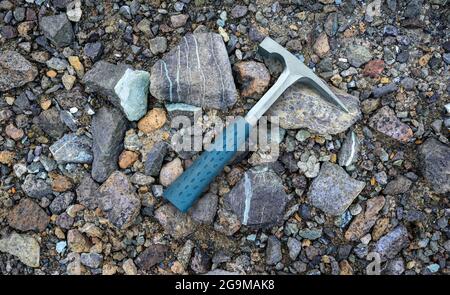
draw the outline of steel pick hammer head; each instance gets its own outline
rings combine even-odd
[[[293,83],[299,81],[309,85],[318,90],[325,100],[337,106],[345,112],[349,112],[346,106],[342,102],[330,89],[314,72],[305,65],[295,56],[279,44],[269,37],[266,37],[259,45],[259,53],[265,57],[276,58],[282,62],[284,67],[283,73],[290,77],[289,80]]]

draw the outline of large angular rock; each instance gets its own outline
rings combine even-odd
[[[100,199],[99,206],[106,214],[110,222],[117,227],[122,229],[131,225],[138,215],[141,205],[140,199],[136,194],[133,186],[126,175],[121,172],[116,171],[101,185],[98,191]]]
[[[194,220],[200,223],[205,224],[212,224],[217,211],[218,200],[218,196],[212,193],[208,193],[198,200],[194,205],[189,211],[189,213]]]
[[[346,50],[347,59],[351,65],[357,68],[370,61],[373,57],[371,52],[367,47],[362,45],[353,44],[349,46],[348,46]]]
[[[102,60],[95,63],[93,67],[85,74],[82,81],[87,87],[87,92],[95,92],[99,94],[105,98],[111,101],[116,107],[120,109],[121,107],[120,99],[116,93],[115,88],[120,79],[122,78],[127,70],[131,68],[129,65],[121,64],[115,65],[108,62]]]
[[[399,225],[391,231],[382,237],[380,239],[374,247],[373,251],[381,255],[382,260],[391,259],[395,257],[403,248],[407,247],[409,243],[408,232],[405,226]]]
[[[351,178],[345,171],[345,170],[338,165],[327,162],[324,162],[320,170],[318,177],[314,179],[309,189],[308,194],[309,202],[315,207],[320,209],[326,213],[335,216],[341,215],[350,206],[353,201],[365,187],[365,183]]]
[[[282,260],[281,242],[274,236],[269,236],[266,251],[266,264],[269,265],[275,265]]]
[[[45,180],[38,178],[34,175],[32,174],[28,174],[25,179],[21,187],[25,194],[32,198],[39,199],[51,194],[52,192],[51,185],[46,182]]]
[[[151,245],[141,253],[138,256],[135,260],[135,264],[140,268],[138,269],[146,270],[150,270],[155,264],[159,263],[165,259],[166,254],[169,249],[167,246],[159,244],[154,244],[156,245]]]
[[[287,129],[297,129],[306,128],[315,133],[322,134],[335,134],[343,132],[358,120],[361,115],[358,98],[345,93],[340,90],[330,87],[333,91],[342,101],[349,111],[349,114],[329,103],[323,99],[317,90],[300,82],[298,82],[288,88],[269,110],[266,114],[271,121],[271,116],[278,116],[280,127]]]
[[[40,30],[44,33],[45,37],[51,41],[54,45],[58,47],[62,47],[69,46],[72,42],[74,38],[73,28],[66,14],[62,13],[58,15],[49,16],[45,16],[40,19]]]
[[[153,96],[161,100],[172,102],[182,102],[207,108],[221,109],[225,109],[229,108],[235,104],[237,97],[237,93],[232,74],[231,67],[226,49],[221,36],[214,33],[200,33],[196,34],[188,34],[184,36],[178,46],[174,48],[160,60],[154,64],[151,71],[150,86],[150,91]]]
[[[59,164],[74,163],[91,163],[93,159],[92,150],[91,151],[92,144],[92,140],[84,135],[78,135],[74,133],[64,134],[64,136],[49,147],[51,154],[52,152],[53,157]]]
[[[226,206],[234,212],[238,217],[243,225],[246,225],[260,228],[277,224],[282,218],[288,198],[285,192],[281,178],[274,172],[265,166],[258,166],[246,172],[243,177],[230,192],[226,196],[224,201]]]
[[[120,104],[128,120],[133,121],[137,121],[147,113],[147,100],[150,78],[150,74],[144,71],[127,69],[122,77],[115,86],[114,90],[119,98]]]
[[[94,116],[92,120],[93,152],[92,174],[92,178],[98,182],[104,182],[112,172],[118,169],[118,160],[123,147],[123,141],[125,134],[127,123],[127,121],[119,110],[105,106],[98,111]]]
[[[86,175],[81,181],[79,185],[76,190],[76,197],[78,202],[83,205],[92,210],[94,210],[98,205],[98,199],[97,190],[99,186],[90,176]]]
[[[388,106],[385,106],[380,109],[371,117],[369,122],[369,126],[378,131],[394,139],[398,140],[402,142],[406,142],[413,136],[413,132],[411,128],[406,124],[400,121],[396,116],[394,111]]]
[[[158,176],[165,156],[167,155],[169,145],[165,142],[161,141],[162,142],[157,142],[152,148],[148,154],[147,153],[145,164],[145,174],[151,176]]]
[[[355,241],[362,238],[375,224],[375,223],[378,218],[377,214],[383,207],[385,203],[385,199],[382,195],[374,198],[370,199],[366,202],[366,208],[364,212],[356,216],[356,217],[350,225],[348,229],[345,234],[345,238],[348,240]]]
[[[40,255],[40,247],[38,242],[31,236],[24,234],[20,234],[13,232],[7,237],[0,239],[0,251],[5,252],[18,257],[20,261],[26,265],[34,268],[39,267]]]
[[[6,91],[18,87],[22,86],[29,82],[34,80],[38,73],[38,69],[34,66],[18,52],[8,50],[0,52],[0,91]]]
[[[50,218],[44,210],[37,204],[28,198],[24,198],[12,209],[8,215],[8,222],[9,226],[21,231],[28,231],[30,230],[40,232],[44,231],[48,224],[50,220]]]
[[[444,194],[450,191],[450,147],[440,142],[433,138],[431,138],[419,147],[419,155],[421,171],[426,180],[430,183],[434,191],[438,193]]]
[[[396,195],[404,193],[408,191],[412,184],[412,181],[405,177],[400,175],[395,179],[389,182],[386,186],[383,191],[384,194],[389,195]]]
[[[40,115],[34,118],[33,119],[33,123],[39,126],[45,133],[54,138],[57,139],[59,138],[68,131],[68,129],[61,119],[60,114],[56,107],[54,107],[47,110],[42,111]]]
[[[169,204],[165,204],[157,209],[155,212],[155,217],[162,226],[167,234],[171,235],[176,239],[180,239],[185,237],[189,235],[194,232],[196,226],[192,219],[189,215],[181,212],[171,205]]]

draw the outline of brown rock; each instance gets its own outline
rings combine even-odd
[[[125,150],[120,154],[118,164],[121,169],[125,169],[131,166],[138,160],[139,156],[140,155],[132,151]]]
[[[372,232],[372,240],[376,241],[380,239],[386,232],[389,226],[389,219],[390,218],[386,217],[378,220],[375,225]]]
[[[313,46],[314,53],[318,55],[321,59],[322,58],[329,52],[330,48],[327,34],[324,32],[322,32],[318,37],[315,42]]]
[[[178,210],[170,204],[165,204],[157,209],[155,212],[155,217],[158,221],[163,227],[166,233],[172,236],[176,239],[183,238],[194,232],[195,228],[195,224],[188,214],[183,213]]]
[[[366,64],[362,73],[364,74],[362,75],[368,76],[373,78],[377,78],[383,71],[385,66],[385,64],[383,60],[373,60],[371,61],[370,61]]]
[[[377,214],[383,207],[385,203],[385,199],[383,196],[379,196],[368,200],[366,204],[366,209],[364,213],[360,213],[354,220],[350,225],[348,229],[345,234],[345,238],[348,240],[355,241],[359,239],[369,232],[372,227],[375,223],[378,217]]]
[[[413,132],[411,128],[407,125],[399,120],[396,116],[394,111],[387,106],[384,106],[374,114],[371,118],[369,122],[369,126],[378,131],[390,137],[402,142],[406,142],[413,136]]]
[[[155,108],[151,110],[138,122],[138,129],[145,133],[151,133],[151,132],[160,128],[164,125],[167,119],[164,109],[160,108]]]
[[[57,174],[51,174],[50,176],[52,180],[52,190],[56,192],[63,192],[67,191],[71,189],[73,185],[69,178],[65,176]]]
[[[340,275],[353,275],[353,269],[349,262],[347,260],[343,260],[339,263],[340,271]]]
[[[90,249],[92,245],[89,239],[76,229],[71,229],[70,231],[69,229],[67,236],[68,246],[70,250],[77,253],[88,252],[89,252]]]
[[[10,151],[0,151],[0,163],[7,165],[8,165],[12,164],[15,157],[15,153]]]
[[[10,212],[8,215],[8,224],[12,227],[18,230],[23,231],[27,231],[32,230],[38,232],[44,231],[48,224],[50,219],[44,210],[37,204],[31,200],[27,198],[23,198]]]
[[[270,74],[266,67],[263,63],[252,61],[244,61],[238,63],[234,65],[234,70],[237,74],[237,78],[238,82],[241,86],[240,90],[243,97],[256,97],[260,96],[265,93],[270,81]]]
[[[166,164],[161,168],[160,175],[160,182],[162,185],[167,187],[183,173],[183,169],[181,161],[178,157],[172,161]]]
[[[5,129],[5,133],[11,138],[16,141],[21,139],[24,135],[24,134],[23,130],[16,127],[12,124],[8,124]]]
[[[135,260],[135,264],[140,268],[138,269],[147,270],[148,270],[152,267],[158,263],[159,263],[165,259],[166,253],[168,251],[168,247],[164,245],[158,244],[154,244],[156,245],[151,245],[141,253],[139,255]]]

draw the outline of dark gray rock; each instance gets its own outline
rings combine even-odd
[[[29,82],[34,80],[38,73],[37,68],[33,65],[19,53],[14,51],[5,50],[5,51],[0,52],[0,91],[6,91],[18,87],[22,86]]]
[[[280,127],[286,129],[297,129],[306,128],[315,133],[324,134],[335,134],[343,132],[356,122],[362,114],[359,108],[359,100],[355,97],[334,88],[330,87],[333,91],[342,101],[349,111],[349,113],[345,113],[335,106],[325,101],[316,89],[298,82],[288,88],[269,110],[266,114],[270,120],[272,116],[278,116]]]
[[[195,248],[194,253],[194,255],[191,262],[191,269],[197,274],[202,274],[208,272],[210,268],[211,264],[211,259],[207,253],[206,251],[201,250],[197,248]]]
[[[158,176],[164,159],[168,151],[168,145],[166,142],[160,141],[162,142],[157,142],[152,148],[148,154],[147,153],[145,164],[145,174],[151,176]]]
[[[139,198],[136,194],[133,186],[126,175],[121,172],[117,171],[112,173],[106,181],[100,186],[98,191],[100,199],[99,202],[99,207],[105,212],[108,219],[112,224],[121,229],[123,229],[131,225],[139,214],[141,203]]]
[[[163,261],[164,260],[169,249],[167,246],[159,244],[153,244],[155,245],[151,245],[141,253],[138,256],[134,261],[137,267],[142,270],[149,270],[155,265]]]
[[[71,23],[64,12],[58,15],[48,16],[41,17],[39,25],[41,30],[47,39],[49,39],[54,45],[58,47],[62,47],[69,46],[72,42],[74,38],[74,35]]]
[[[98,62],[96,61],[100,60],[101,56],[103,53],[104,47],[102,43],[98,41],[99,42],[87,43],[84,47],[84,54],[90,58],[93,62]]]
[[[74,163],[91,163],[93,159],[92,150],[91,152],[92,143],[91,139],[84,135],[78,135],[74,133],[69,133],[71,134],[66,134],[60,139],[50,146],[50,152],[52,153],[53,157],[59,164]]]
[[[87,92],[95,92],[107,99],[118,108],[121,109],[120,99],[116,93],[114,89],[118,82],[123,76],[127,69],[131,68],[130,66],[122,64],[115,65],[105,61],[98,61],[85,75],[82,81],[87,87]]]
[[[231,66],[225,46],[220,35],[212,33],[186,34],[178,46],[174,48],[162,59],[155,63],[151,70],[150,87],[150,91],[153,96],[161,100],[172,102],[182,102],[207,108],[224,109],[229,108],[235,104],[237,97],[237,92],[232,75]]]
[[[94,210],[98,205],[97,190],[100,186],[88,175],[86,175],[81,181],[79,185],[76,190],[77,200],[79,203],[85,206],[91,210]]]
[[[373,57],[371,52],[367,46],[359,45],[351,44],[353,45],[348,46],[346,51],[346,55],[348,60],[351,65],[357,68],[358,68],[372,59],[372,57]]]
[[[266,252],[266,264],[269,265],[275,265],[279,262],[281,261],[282,257],[281,246],[281,242],[274,236],[270,236],[268,239],[267,243]]]
[[[345,210],[350,206],[353,201],[365,187],[365,183],[352,178],[338,165],[327,162],[324,162],[321,168],[318,176],[313,181],[309,189],[308,194],[309,202],[315,207],[320,209],[326,213],[334,216],[338,216],[344,213]]]
[[[425,143],[420,146],[419,150],[420,168],[424,177],[431,185],[434,191],[438,193],[444,194],[450,191],[450,148],[446,145],[433,138],[429,138]]]
[[[409,242],[407,229],[403,225],[399,225],[391,231],[382,237],[380,239],[375,246],[373,251],[378,253],[383,260],[390,259],[394,258],[402,249],[408,246]]]
[[[218,196],[211,193],[207,193],[197,201],[194,205],[189,211],[189,213],[194,220],[200,223],[207,224],[212,224],[214,220],[216,214],[218,202]]]
[[[62,122],[59,112],[55,106],[49,109],[42,111],[39,116],[33,118],[33,123],[40,127],[45,133],[52,137],[56,139],[60,138],[63,134],[67,132],[68,130],[67,126]]]
[[[32,198],[38,199],[42,199],[42,198],[52,194],[52,192],[51,185],[46,182],[45,180],[38,178],[34,175],[32,174],[28,174],[30,175],[27,175],[21,187],[25,194]]]
[[[373,91],[373,95],[375,98],[382,97],[391,93],[397,91],[398,87],[395,83],[391,83],[380,87],[375,88]]]
[[[301,251],[302,245],[300,241],[292,237],[289,237],[288,240],[287,244],[289,251],[289,257],[293,260],[295,261],[300,253]]]
[[[60,214],[66,210],[72,203],[75,198],[75,194],[72,192],[67,192],[62,194],[61,194],[54,199],[50,205],[49,208],[52,213],[57,215]]]
[[[92,120],[93,152],[92,174],[92,178],[98,182],[104,182],[112,172],[118,169],[118,162],[119,156],[123,148],[123,141],[127,125],[127,121],[123,115],[119,110],[105,106],[98,111],[94,116]]]
[[[96,268],[100,267],[103,261],[103,256],[100,254],[90,252],[92,253],[81,253],[80,260],[81,263],[86,266],[92,268]]]
[[[226,196],[224,202],[226,207],[232,210],[238,217],[243,225],[260,228],[274,225],[281,221],[288,198],[285,192],[281,178],[275,172],[264,166],[258,166],[246,172],[243,177]]]
[[[405,177],[400,175],[395,179],[389,182],[383,190],[384,194],[389,195],[396,195],[404,193],[408,191],[412,184],[412,181]]]

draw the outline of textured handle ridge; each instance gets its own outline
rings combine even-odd
[[[224,129],[216,138],[215,142],[206,150],[185,170],[183,174],[176,179],[164,192],[163,196],[182,212],[186,212],[202,194],[203,192],[220,172],[221,172],[226,164],[231,160],[238,150],[241,145],[245,143],[249,136],[251,127],[244,118],[239,118]]]

